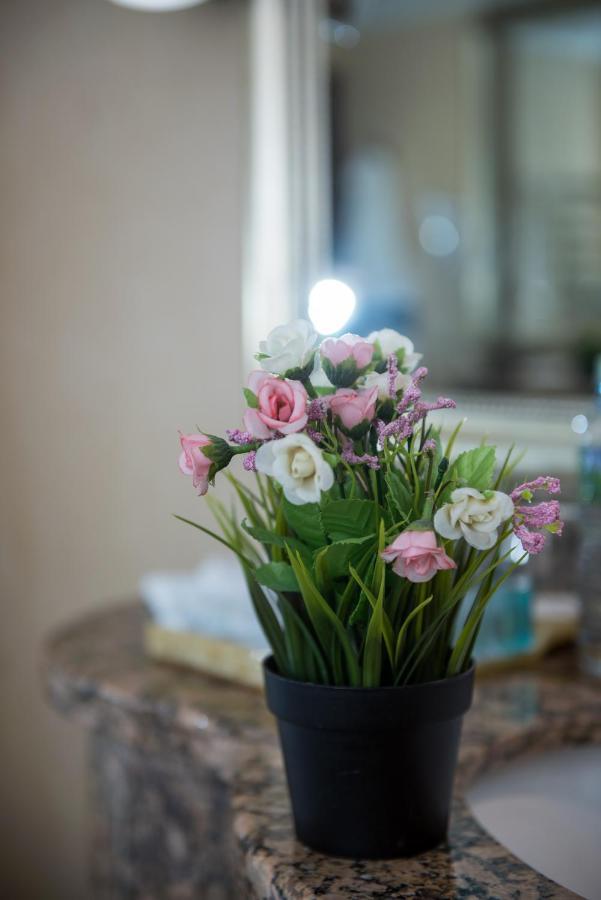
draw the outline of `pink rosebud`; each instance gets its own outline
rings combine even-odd
[[[192,476],[193,484],[199,495],[203,495],[207,493],[210,472],[212,461],[204,455],[201,448],[210,445],[212,441],[204,435],[198,434],[185,435],[180,433],[180,441],[182,449],[179,459],[179,468],[183,474]]]
[[[405,530],[386,548],[380,554],[385,561],[393,563],[393,570],[396,574],[413,582],[425,582],[430,580],[438,570],[456,569],[456,564],[437,543],[436,534],[432,531]]]
[[[371,361],[374,351],[374,346],[359,336],[348,333],[337,339],[333,338],[326,339],[322,344],[320,350],[321,356],[337,367],[350,357],[355,361],[357,369],[361,370],[367,367]]]
[[[307,410],[307,393],[303,385],[297,381],[275,377],[266,372],[256,370],[251,373],[248,380],[249,389],[257,396],[258,408],[247,408],[244,418],[245,428],[257,439],[268,439],[272,437],[274,431],[287,435],[302,430],[308,421]]]
[[[369,389],[355,390],[348,388],[339,388],[334,395],[329,398],[329,404],[333,414],[339,418],[345,429],[351,430],[362,423],[371,421],[374,417],[378,391],[377,387]]]

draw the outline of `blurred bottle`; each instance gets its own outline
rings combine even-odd
[[[581,665],[589,673],[601,677],[601,354],[595,359],[595,405],[582,439],[580,454],[581,543],[578,580],[582,606],[582,617],[580,639]]]
[[[532,580],[528,572],[517,571],[508,578],[489,602],[475,647],[474,655],[479,662],[509,659],[517,655],[528,653],[534,647],[535,639],[532,615],[532,601],[533,597]],[[499,575],[506,571],[507,567],[504,563],[499,570]]]
[[[510,575],[489,602],[484,615],[474,650],[474,656],[478,662],[497,662],[530,652],[535,646],[535,634],[532,614],[533,584],[524,559],[519,568]],[[506,574],[511,564],[518,561],[523,554],[523,548],[518,539],[513,536],[505,542],[500,551],[501,556],[511,548],[512,552],[510,559],[501,564],[497,572],[499,577]],[[457,632],[462,628],[466,616],[474,601],[477,592],[475,588],[466,595],[457,624]]]

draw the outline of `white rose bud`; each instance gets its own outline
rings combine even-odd
[[[272,477],[281,484],[286,498],[291,504],[298,505],[319,502],[321,493],[332,487],[334,480],[333,470],[324,459],[320,450],[309,437],[303,434],[293,434],[280,439],[265,443],[256,452],[256,467],[259,472]]]
[[[261,342],[259,346],[261,356],[259,360],[261,367],[272,374],[284,375],[288,372],[304,368],[312,361],[318,340],[318,336],[309,322],[305,320],[297,319],[286,325],[277,327],[270,332],[266,340]]]
[[[422,354],[414,353],[414,344],[409,338],[390,328],[386,328],[371,333],[367,338],[367,342],[379,345],[384,361],[392,354],[397,354],[400,350],[404,351],[402,362],[402,369],[408,372],[413,371],[422,357]]]
[[[378,400],[385,400],[390,398],[389,389],[389,376],[387,372],[381,373],[371,372],[363,377],[362,385],[366,388],[370,389],[376,387],[378,390]],[[395,379],[395,391],[404,390],[411,382],[410,375],[398,372]]]
[[[488,491],[484,493],[469,487],[453,490],[450,502],[441,507],[434,516],[434,528],[445,539],[457,539],[463,537],[470,546],[480,550],[490,549],[497,542],[499,526],[513,515],[514,507],[509,495],[498,491]]]

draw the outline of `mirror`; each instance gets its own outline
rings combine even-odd
[[[598,4],[512,3],[504,12],[486,2],[395,2],[391,0],[332,0],[319,32],[329,45],[333,271],[357,293],[356,312],[344,328],[363,333],[389,325],[409,335],[425,354],[433,380],[450,388],[544,394],[588,392],[594,355],[601,351],[601,11]]]
[[[430,390],[457,398],[466,434],[485,434],[502,449],[512,443],[530,448],[525,468],[549,469],[571,476],[575,492],[579,426],[591,410],[593,362],[601,347],[601,0],[283,0],[254,0],[251,9],[251,167],[243,330],[246,360],[250,361],[260,338],[279,322],[310,314],[321,333],[395,328],[409,335],[427,360]]]

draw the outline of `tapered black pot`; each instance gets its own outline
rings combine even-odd
[[[413,855],[434,847],[445,840],[463,715],[471,705],[474,669],[453,678],[405,687],[360,688],[322,686],[293,680],[277,674],[272,656],[264,664],[267,703],[278,723],[297,836],[311,848],[335,856],[379,859]]]

